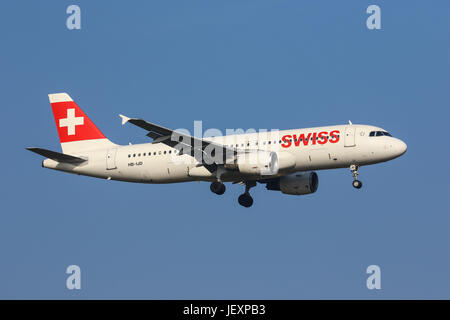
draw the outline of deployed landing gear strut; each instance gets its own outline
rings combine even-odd
[[[245,183],[245,192],[238,197],[238,200],[239,204],[247,208],[252,206],[253,202],[253,199],[249,193],[250,188],[257,186],[255,181],[248,181],[246,182]]]
[[[210,190],[214,193],[218,195],[221,195],[225,193],[226,189],[225,185],[224,184],[221,180],[221,177],[225,171],[223,167],[219,167],[216,172],[216,178],[217,180],[211,183],[210,188]]]
[[[352,174],[354,180],[353,180],[352,184],[354,188],[359,189],[362,187],[362,182],[357,179],[359,174],[359,170],[358,172],[359,166],[354,164],[350,166],[350,170]]]

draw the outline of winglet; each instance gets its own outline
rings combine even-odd
[[[348,123],[349,121],[349,125],[352,125],[352,123],[349,119]]]
[[[118,115],[121,117],[122,121],[122,125],[126,124],[130,119],[130,118],[125,116],[121,114]]]

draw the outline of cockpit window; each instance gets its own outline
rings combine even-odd
[[[387,136],[391,137],[393,136],[389,133],[385,131],[371,131],[369,134],[370,137],[379,136]]]

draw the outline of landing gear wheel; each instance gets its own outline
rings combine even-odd
[[[214,193],[218,195],[221,195],[225,193],[226,189],[225,185],[221,182],[217,181],[213,182],[212,182],[210,186],[210,190]]]
[[[350,166],[350,170],[352,174],[354,180],[353,180],[352,184],[354,188],[359,189],[362,187],[362,182],[357,179],[359,174],[359,165],[353,164],[351,165]]]
[[[362,187],[362,182],[358,180],[354,180],[352,184],[354,188],[359,189]]]
[[[247,193],[243,193],[245,194],[241,194],[238,199],[239,204],[247,208],[252,206],[253,202],[253,198]]]

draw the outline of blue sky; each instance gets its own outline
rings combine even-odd
[[[450,298],[450,277],[448,187],[450,179],[447,164],[450,154],[447,144],[450,92],[449,1],[254,1],[192,1],[2,1],[0,13],[0,85],[3,119],[0,129],[3,142],[0,229],[0,298],[176,298],[268,298],[281,299],[316,298]],[[220,197],[210,193],[208,183],[164,185],[130,184],[69,175],[41,168],[41,158],[25,150],[28,145],[60,150],[47,93],[68,92],[111,140],[121,144],[147,142],[144,131],[132,126],[121,126],[118,113],[141,117],[168,127],[193,129],[193,120],[203,120],[203,128],[274,128],[285,129],[344,123],[348,121],[381,126],[408,144],[407,154],[389,163],[360,168],[363,190],[352,189],[349,170],[319,171],[320,184],[317,194],[296,197],[265,190],[262,184],[251,190],[256,204],[249,210],[236,204],[243,187],[229,184],[226,194]],[[366,7],[378,3],[382,13],[382,30],[371,31],[366,28]],[[65,287],[67,265],[80,265],[83,289],[70,291]],[[82,30],[66,29],[66,8],[73,3],[81,6]],[[373,264],[381,266],[382,290],[366,289],[366,267]]]

